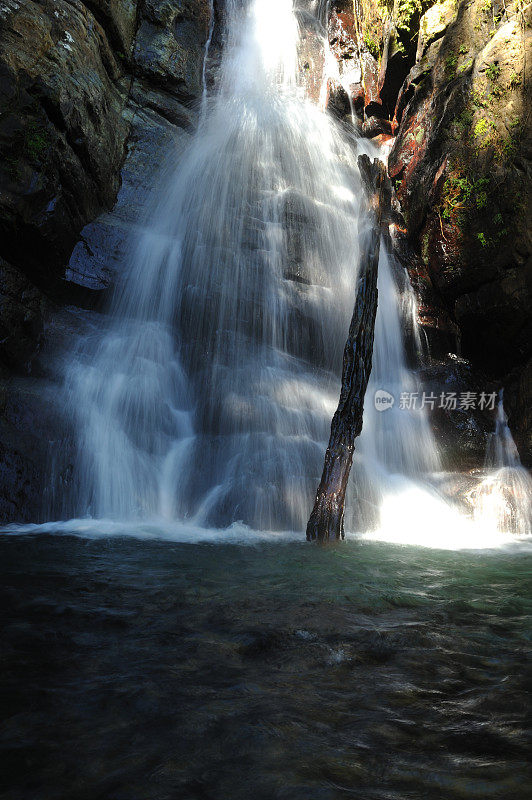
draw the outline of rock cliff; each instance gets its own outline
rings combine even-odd
[[[124,256],[128,234],[148,199],[149,189],[169,147],[189,136],[196,123],[198,102],[203,86],[203,58],[211,21],[210,0],[1,0],[0,11],[0,517],[10,519],[37,518],[43,507],[44,464],[65,434],[60,430],[55,408],[58,389],[57,377],[49,351],[59,352],[83,326],[90,328],[98,318],[80,309],[97,305]]]

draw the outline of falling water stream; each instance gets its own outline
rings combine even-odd
[[[187,519],[206,527],[225,527],[237,521],[258,530],[301,530],[305,525],[338,392],[342,348],[353,304],[363,217],[363,197],[356,164],[357,149],[377,154],[369,143],[356,143],[310,101],[298,81],[298,22],[290,0],[254,0],[245,10],[229,5],[228,36],[216,96],[206,99],[199,129],[187,152],[169,174],[151,215],[151,223],[131,254],[131,266],[114,303],[111,327],[95,345],[84,346],[71,363],[68,376],[69,403],[80,433],[72,514],[115,519],[148,518]],[[374,507],[379,505],[379,474],[391,472],[417,477],[438,467],[436,448],[423,413],[394,409],[385,415],[372,412],[370,400],[361,448],[368,491],[376,488]],[[380,261],[380,299],[372,386],[397,394],[414,383],[405,365],[397,290],[386,252]]]

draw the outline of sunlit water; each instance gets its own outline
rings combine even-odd
[[[530,534],[532,519],[532,479],[528,470],[522,467],[517,449],[509,428],[503,404],[503,394],[501,390],[498,407],[495,430],[488,443],[486,458],[486,466],[488,473],[477,488],[472,492],[471,501],[474,508],[474,515],[478,525],[482,527],[491,527],[500,530],[510,530],[518,534]]]

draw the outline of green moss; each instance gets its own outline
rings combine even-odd
[[[446,57],[445,62],[445,72],[447,76],[451,76],[455,73],[458,59],[457,55],[451,54]]]
[[[475,202],[477,209],[481,210],[487,207],[488,196],[487,191],[480,186],[480,180],[476,186]],[[487,184],[489,184],[489,180],[485,179],[480,179]]]
[[[522,80],[521,76],[517,73],[513,72],[510,78],[509,84],[509,88],[515,89],[521,86]]]
[[[505,92],[506,91],[499,86],[497,84],[488,95],[488,100],[498,99],[504,95]]]
[[[462,73],[469,70],[473,65],[473,59],[469,59],[469,60],[459,67],[458,72]]]
[[[488,121],[484,118],[480,118],[482,119],[478,120],[474,128],[474,134],[475,138],[484,138],[487,134],[490,128]]]
[[[472,91],[471,100],[474,105],[479,108],[486,108],[486,103],[481,93],[475,90],[476,91]]]
[[[364,35],[364,42],[367,48],[373,57],[377,60],[380,58],[380,49],[378,41],[367,31]]]
[[[30,121],[25,132],[22,148],[24,153],[31,162],[41,163],[49,144],[49,139],[46,129],[36,121]]]
[[[499,64],[493,63],[487,67],[486,72],[486,76],[492,81],[497,80],[501,72],[501,68]]]
[[[458,120],[458,124],[464,128],[469,129],[473,124],[473,113],[468,109],[464,109],[461,114]]]
[[[478,232],[476,235],[478,240],[483,247],[487,247],[488,245],[488,240],[483,232]]]

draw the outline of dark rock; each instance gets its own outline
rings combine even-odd
[[[67,421],[58,417],[61,376],[56,373],[62,349],[72,346],[73,337],[79,334],[76,314],[62,312],[58,306],[67,302],[92,308],[125,264],[125,254],[134,241],[158,171],[163,181],[165,157],[172,148],[184,146],[197,120],[195,112],[181,103],[195,101],[202,90],[202,66],[210,16],[210,0],[172,0],[139,4],[133,0],[41,0],[5,0],[0,6],[0,308],[0,386],[0,518],[4,520],[40,520],[61,507],[61,488],[68,479],[73,458]],[[59,484],[48,487],[51,451],[59,460],[54,469]],[[135,59],[130,55],[138,22],[141,28],[134,47]],[[8,377],[30,371],[36,378]],[[129,68],[139,72],[137,80],[126,73]]]
[[[144,17],[141,21],[134,45],[133,60],[136,72],[153,82],[173,92],[182,100],[189,101],[199,96],[202,88],[202,67],[205,43],[208,36],[210,16],[210,6],[208,0],[182,0],[147,0],[144,6]]]
[[[471,354],[476,363],[493,372],[504,373],[529,358],[532,350],[532,265],[507,270],[501,278],[491,283],[484,284],[477,291],[458,297],[455,308],[456,319],[462,333],[462,345],[465,351]]]
[[[461,409],[458,401],[456,409],[439,408],[439,401],[430,413],[430,420],[442,459],[444,470],[461,470],[478,469],[483,466],[489,434],[494,430],[494,411],[480,411],[477,401],[474,409]],[[445,358],[422,370],[420,375],[426,392],[431,392],[439,399],[441,393],[455,393],[459,401],[461,392],[473,392],[479,398],[481,393],[490,394],[497,391],[500,387],[474,368],[469,362],[454,355],[449,355]]]
[[[524,368],[520,370],[513,376],[509,376],[505,385],[505,391],[504,395],[505,409],[508,415],[509,423],[524,466],[532,469],[532,357],[526,364]]]
[[[130,51],[136,29],[138,0],[86,0],[85,3],[105,30],[111,43],[122,55],[127,56]]]
[[[7,0],[1,7],[0,62],[0,106],[8,110],[0,118],[0,177],[2,188],[0,195],[0,232],[3,256],[12,264],[23,269],[40,285],[46,284],[51,273],[58,277],[82,226],[104,206],[112,204],[119,184],[119,172],[127,126],[122,117],[125,95],[120,69],[101,27],[82,3],[46,0],[42,2]]]
[[[54,502],[56,493],[61,491],[61,485],[68,481],[72,466],[72,452],[65,445],[68,440],[68,432],[58,411],[57,396],[58,388],[56,384],[30,378],[13,378],[0,381],[0,519],[5,521],[30,522],[43,521]],[[53,487],[50,482],[50,466],[53,454],[56,461],[58,485]]]
[[[130,107],[132,119],[125,160],[121,175],[122,183],[115,206],[110,212],[104,212],[82,230],[81,236],[72,253],[66,272],[66,278],[69,284],[84,287],[92,292],[102,292],[114,285],[117,275],[121,273],[126,263],[126,255],[138,234],[146,208],[150,206],[154,186],[160,186],[155,174],[160,173],[160,180],[167,180],[164,168],[165,160],[170,151],[176,152],[185,145],[189,138],[189,134],[171,124],[162,116],[148,109],[143,110],[131,102]],[[193,119],[192,115],[183,115],[189,124]],[[143,95],[139,92],[134,95],[140,99]]]
[[[494,24],[491,15],[485,13],[481,0],[459,3],[456,10],[437,18],[437,32],[420,39],[419,62],[413,67],[401,91],[395,114],[400,125],[388,164],[406,220],[408,240],[420,258],[416,267],[418,281],[432,286],[438,305],[459,327],[464,355],[504,386],[508,371],[521,368],[529,359],[532,324],[531,285],[532,263],[531,225],[532,130],[526,97],[531,92],[524,66],[532,45],[532,35],[515,3],[509,3]],[[531,20],[531,9],[521,12]],[[521,430],[520,442],[528,438]]]
[[[38,346],[43,332],[42,295],[36,287],[31,284],[27,278],[0,258],[0,362],[5,366],[17,371],[29,369],[30,362]]]

